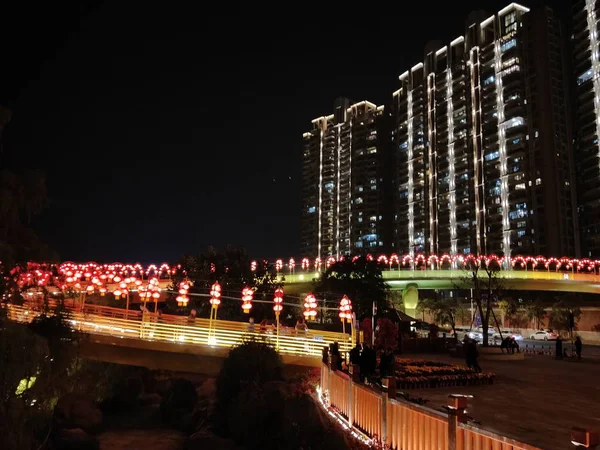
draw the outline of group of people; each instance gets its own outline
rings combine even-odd
[[[514,336],[508,336],[503,339],[500,347],[503,354],[506,349],[506,353],[510,353],[514,354],[516,349],[517,352],[520,352],[520,348]]]
[[[360,376],[361,382],[373,376],[385,377],[395,374],[395,357],[392,349],[385,349],[381,348],[377,351],[365,343],[359,343],[350,351],[349,355],[351,364],[358,365],[360,369]],[[379,364],[376,362],[379,358]]]

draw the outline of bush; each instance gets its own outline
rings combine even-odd
[[[190,431],[193,427],[193,412],[197,402],[198,398],[194,385],[188,380],[184,379],[174,379],[169,382],[165,393],[160,404],[160,410],[163,421],[170,426],[186,431]]]
[[[386,350],[395,350],[398,346],[398,326],[389,319],[385,318],[381,318],[377,320],[377,326],[375,336],[375,344],[377,348],[382,348]]]
[[[271,381],[283,381],[283,365],[280,357],[274,348],[261,342],[250,341],[232,349],[224,362],[216,381],[216,394],[217,398],[216,411],[217,425],[227,432],[226,418],[231,405],[237,397],[239,393],[251,386],[260,386]]]

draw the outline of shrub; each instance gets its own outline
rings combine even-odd
[[[377,319],[377,327],[375,335],[375,345],[379,348],[395,350],[398,345],[398,326],[389,319],[385,318]]]
[[[263,385],[272,381],[283,381],[283,365],[280,357],[273,347],[263,343],[254,341],[248,341],[232,349],[224,362],[216,381],[216,395],[217,399],[215,415],[216,427],[222,432],[228,434],[228,416],[232,405],[242,391],[247,391],[250,387]]]

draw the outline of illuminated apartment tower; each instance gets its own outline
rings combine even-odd
[[[587,256],[600,257],[600,146],[598,141],[600,134],[600,40],[598,20],[600,16],[600,1],[588,0],[573,1],[572,43],[574,75],[576,79],[575,116],[576,133],[575,138],[575,151],[577,168],[579,215],[583,255]]]
[[[411,253],[543,254],[553,255],[576,254],[577,232],[572,188],[571,131],[566,98],[565,44],[560,25],[548,8],[531,11],[514,3],[487,19],[479,13],[470,16],[466,34],[445,45],[426,51],[425,60],[400,76],[400,89],[394,93],[394,108],[397,119],[396,193],[394,219],[395,251],[404,254]]]
[[[381,251],[384,245],[384,202],[383,173],[385,169],[382,139],[378,135],[384,108],[365,101],[352,105],[348,99],[337,99],[334,108],[334,114],[314,119],[312,130],[304,134],[301,243],[303,256],[324,258],[334,256]]]

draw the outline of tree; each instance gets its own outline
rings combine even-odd
[[[570,316],[573,315],[574,325],[573,330],[577,329],[576,325],[581,317],[581,309],[573,304],[575,303],[573,298],[568,295],[557,301],[552,307],[549,319],[549,326],[560,331],[571,331],[570,320]]]
[[[429,299],[425,298],[419,301],[418,308],[423,311],[428,311],[432,316],[434,320],[437,324],[448,324],[451,326],[454,336],[456,336],[456,326],[457,320],[463,313],[465,309],[463,305],[458,300],[455,296],[447,299]]]
[[[320,297],[335,298],[339,301],[345,293],[352,301],[353,309],[358,317],[371,316],[373,301],[377,304],[378,314],[388,310],[387,296],[388,288],[383,279],[380,269],[375,261],[369,261],[363,256],[353,262],[349,259],[332,264],[320,278],[315,281],[315,293]]]
[[[244,248],[235,246],[227,246],[223,249],[209,247],[207,252],[197,255],[186,255],[179,261],[180,269],[173,278],[171,290],[176,291],[180,281],[184,278],[188,278],[192,283],[190,301],[187,307],[197,309],[201,315],[207,315],[210,306],[206,298],[196,296],[192,294],[205,294],[216,281],[220,283],[224,297],[230,297],[241,298],[242,289],[247,285],[255,288],[255,300],[271,300],[275,289],[283,284],[273,266],[265,262],[258,264],[256,271],[252,272],[250,266],[251,262]],[[241,307],[241,301],[237,302],[225,299],[219,307],[219,318],[231,320],[240,320],[244,317]],[[273,316],[272,305],[255,303],[251,311],[252,315],[259,317]],[[169,304],[174,304],[176,295],[172,295]]]
[[[377,325],[375,335],[375,346],[378,348],[382,348],[385,350],[395,350],[398,346],[398,326],[389,319],[385,318],[378,318],[377,321]]]
[[[526,315],[529,321],[534,323],[534,328],[540,328],[540,324],[546,317],[546,312],[543,304],[540,300],[536,300],[529,303],[525,306]]]
[[[468,288],[472,289],[473,296],[472,300],[476,304],[477,310],[481,319],[481,323],[483,338],[483,346],[488,347],[488,333],[490,318],[493,312],[493,307],[496,301],[503,296],[502,294],[505,289],[503,280],[499,275],[501,268],[497,261],[491,260],[487,263],[475,259],[471,259],[465,262],[465,270],[466,274],[462,279],[462,286]]]
[[[31,227],[32,218],[41,212],[47,204],[47,199],[44,173],[34,170],[26,171],[22,174],[18,174],[5,170],[0,170],[0,260],[4,262],[6,267],[11,267],[17,263],[24,263],[29,260],[57,261],[57,255],[41,242]]]

